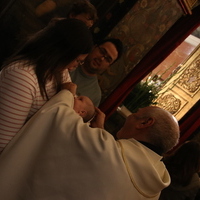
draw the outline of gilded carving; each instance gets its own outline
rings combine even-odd
[[[161,97],[160,97],[155,101],[159,104],[157,105],[163,108],[163,109],[167,110],[171,113],[174,114],[178,111],[181,106],[181,100],[176,97],[172,94],[168,94],[166,95],[165,95]]]
[[[199,59],[195,61],[194,61],[191,66],[186,69],[184,73],[180,76],[178,83],[180,86],[191,93],[193,93],[197,91],[199,89],[200,85],[200,59]]]

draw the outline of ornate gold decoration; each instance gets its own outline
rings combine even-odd
[[[158,106],[162,107],[163,109],[168,110],[171,114],[175,114],[180,108],[181,106],[181,100],[174,96],[174,95],[170,93],[168,94],[158,98],[156,101],[158,104]]]
[[[191,53],[189,57],[181,64],[181,68],[175,75],[171,77],[161,90],[158,97],[154,102],[158,102],[158,106],[162,107],[170,112],[179,120],[199,101],[200,97],[200,43]]]
[[[200,80],[199,82],[200,76],[200,59],[197,60],[193,63],[192,64],[190,67],[188,67],[180,77],[178,83],[181,87],[187,90],[191,93],[193,93],[197,91],[199,89],[200,85]]]

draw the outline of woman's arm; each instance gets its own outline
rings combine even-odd
[[[8,68],[1,71],[0,77],[0,153],[9,142],[21,128],[24,124],[27,119],[29,113],[32,105],[35,92],[35,88],[36,83],[35,83],[32,75],[28,71],[17,68],[12,69]]]

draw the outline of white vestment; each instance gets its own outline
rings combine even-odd
[[[139,142],[133,139],[116,141],[111,134],[102,129],[89,127],[73,109],[73,96],[68,90],[62,90],[48,102],[33,116],[4,150],[0,156],[0,199],[3,200],[143,200],[145,199],[154,200],[158,199],[161,190],[169,185],[170,181],[169,175],[162,161],[160,161],[162,157],[157,154]]]

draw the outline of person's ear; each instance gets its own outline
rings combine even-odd
[[[139,122],[136,124],[136,128],[138,129],[141,129],[146,128],[151,126],[155,123],[155,119],[151,117],[145,117],[147,118],[143,118],[137,121]]]
[[[82,110],[78,112],[81,117],[85,117],[87,115],[87,111],[86,110]]]

